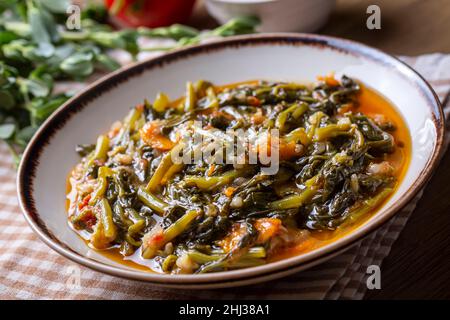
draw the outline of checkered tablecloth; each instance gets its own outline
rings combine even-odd
[[[0,143],[0,299],[206,299],[210,298],[223,299],[361,299],[366,291],[366,271],[368,265],[381,265],[404,226],[413,212],[420,195],[383,227],[343,254],[327,262],[303,272],[281,279],[262,284],[234,289],[208,290],[191,291],[162,289],[146,283],[121,279],[100,273],[78,265],[57,254],[38,239],[27,225],[19,209],[16,194],[16,174],[12,160],[5,145]],[[432,85],[442,100],[450,89],[450,55],[432,54],[416,57],[401,57],[404,61],[420,72]],[[62,83],[59,90],[78,89],[83,84]],[[445,109],[447,117],[450,108],[449,104]]]

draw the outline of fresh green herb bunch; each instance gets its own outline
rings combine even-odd
[[[20,152],[26,145],[37,129],[48,116],[70,97],[70,93],[54,93],[54,81],[63,80],[83,81],[95,72],[108,72],[119,68],[120,64],[108,54],[110,49],[119,49],[127,51],[134,59],[141,50],[137,43],[137,37],[162,37],[177,40],[176,45],[167,49],[198,43],[201,39],[200,32],[196,29],[181,25],[153,29],[143,28],[136,30],[113,30],[107,23],[107,12],[103,6],[95,5],[89,6],[81,12],[80,21],[81,30],[68,30],[66,26],[67,16],[66,10],[71,4],[69,0],[0,0],[0,139],[6,142],[18,163]],[[251,18],[239,18],[207,33],[217,36],[226,36],[254,32],[258,21]]]

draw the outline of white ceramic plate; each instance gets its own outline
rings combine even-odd
[[[18,188],[20,204],[30,225],[43,241],[56,251],[72,260],[97,270],[118,276],[147,281],[160,285],[195,288],[235,286],[272,279],[301,270],[321,262],[337,254],[379,227],[411,200],[429,178],[441,155],[444,131],[442,110],[435,94],[427,83],[413,70],[395,58],[372,48],[350,41],[322,36],[298,34],[262,34],[233,38],[175,51],[160,57],[146,61],[118,71],[100,80],[62,106],[45,122],[28,146],[19,169]],[[412,139],[412,159],[407,173],[397,191],[390,199],[369,221],[347,236],[312,252],[262,266],[241,270],[195,275],[165,275],[131,269],[110,260],[90,249],[68,226],[65,205],[65,183],[67,174],[80,159],[73,149],[77,144],[95,141],[96,137],[107,130],[114,121],[123,118],[129,108],[142,102],[144,98],[153,98],[160,89],[173,97],[182,96],[185,82],[189,80],[206,79],[216,84],[224,84],[253,79],[282,80],[303,82],[315,80],[317,75],[327,74],[331,71],[356,78],[383,94],[397,107],[408,125]]]
[[[258,30],[264,32],[268,31],[273,32],[312,32],[316,31],[326,23],[331,12],[335,5],[336,0],[206,0],[205,5],[208,11],[218,22],[222,24],[237,16],[256,16],[261,20],[261,24],[258,26]]]

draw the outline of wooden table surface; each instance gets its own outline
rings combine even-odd
[[[450,152],[447,152],[435,174],[425,190],[424,195],[392,249],[390,255],[385,259],[381,268],[382,290],[367,291],[366,299],[397,299],[408,298],[419,299],[423,298],[450,299]],[[392,54],[405,55],[416,55],[434,52],[443,52],[450,53],[450,0],[338,0],[335,10],[326,26],[319,33],[351,39],[373,46]],[[366,25],[366,9],[371,4],[378,4],[381,9],[381,30],[367,30]],[[192,19],[193,26],[210,27],[215,25],[214,21],[208,17],[203,6],[199,5]]]

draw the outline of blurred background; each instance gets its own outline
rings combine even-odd
[[[450,52],[450,38],[446,33],[450,28],[450,1],[446,0],[356,0],[337,0],[329,18],[323,27],[318,29],[318,33],[346,38],[362,42],[393,54],[414,55],[432,52]],[[199,0],[196,6],[191,24],[208,27],[214,26],[214,22],[208,15],[205,5],[206,0]],[[368,15],[366,11],[369,5],[378,5],[381,10],[381,30],[370,30],[365,26]],[[305,0],[296,0],[299,6]],[[279,0],[274,2],[285,2],[285,0]],[[300,15],[297,19],[303,19]]]
[[[215,27],[222,23],[228,18],[244,14],[253,14],[260,15],[264,32],[284,31],[313,32],[348,38],[362,42],[389,52],[393,54],[414,55],[430,52],[450,52],[450,37],[445,36],[446,30],[450,30],[450,2],[445,0],[334,0],[185,0],[141,1],[136,1],[150,3],[145,10],[159,12],[162,19],[155,18],[156,23],[168,24],[176,22],[185,22],[189,25],[202,29]],[[366,21],[369,15],[365,12],[370,5],[378,5],[381,10],[381,30],[369,30],[366,26]],[[106,0],[107,4],[120,1]],[[133,0],[123,0],[123,2],[133,2]],[[191,6],[194,6],[191,14]],[[153,27],[157,25],[146,25]]]

